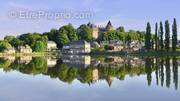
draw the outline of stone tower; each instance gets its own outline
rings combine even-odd
[[[99,28],[95,25],[90,23],[90,22],[87,24],[92,30],[92,36],[95,40],[96,39],[99,37]]]

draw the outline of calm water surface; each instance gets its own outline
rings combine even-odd
[[[50,57],[35,57],[26,56],[22,57],[8,57],[0,58],[0,97],[0,101],[93,101],[91,100],[98,101],[138,101],[180,101],[179,78],[180,80],[179,73],[180,60],[176,57],[153,58],[147,57],[101,57],[79,56],[64,56],[56,58]]]

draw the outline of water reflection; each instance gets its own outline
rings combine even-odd
[[[135,76],[146,75],[147,77],[147,84],[150,86],[152,82],[152,77],[153,73],[155,73],[156,83],[158,86],[166,86],[168,89],[172,84],[177,91],[178,87],[178,72],[179,58],[175,57],[165,57],[161,58],[145,57],[110,57],[112,56],[105,57],[101,57],[79,56],[62,56],[57,58],[53,57],[38,57],[24,56],[22,57],[8,57],[0,58],[0,68],[1,68],[6,72],[13,71],[15,70],[25,74],[33,75],[42,74],[48,76],[52,78],[57,78],[62,81],[67,83],[70,84],[76,79],[83,83],[91,85],[95,83],[99,83],[97,81],[101,80],[105,80],[108,84],[110,87],[113,82],[113,79],[125,80],[126,76],[134,77]]]

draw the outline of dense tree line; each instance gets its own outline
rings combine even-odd
[[[172,35],[171,37],[170,25],[168,20],[166,20],[164,26],[166,28],[163,28],[163,24],[164,23],[160,22],[160,25],[158,29],[158,23],[155,24],[155,35],[154,37],[151,31],[151,26],[149,22],[147,24],[145,38],[145,47],[147,51],[155,50],[156,51],[176,51],[178,42],[177,37],[177,23],[175,17],[172,25]]]
[[[75,29],[72,25],[73,24],[69,24],[61,27],[57,30],[58,29],[53,29],[49,32],[44,32],[43,34],[37,33],[26,33],[16,37],[12,36],[8,36],[4,37],[4,40],[0,42],[0,51],[12,47],[17,48],[20,46],[29,45],[32,49],[33,51],[38,52],[46,51],[48,39],[50,41],[53,41],[57,43],[58,48],[62,48],[64,44],[65,44],[72,41],[79,40],[94,41],[93,36],[92,38],[93,29],[87,25],[86,24],[82,24],[79,28]],[[125,43],[132,40],[136,40],[143,41],[144,39],[145,32],[131,30],[127,32],[125,30],[122,26],[118,28],[117,29],[105,32],[99,33],[101,37],[95,40],[99,42],[104,41],[116,40],[120,40]]]

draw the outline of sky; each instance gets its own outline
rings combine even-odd
[[[69,23],[73,24],[75,28],[82,24],[87,24],[89,21],[99,26],[105,26],[110,19],[114,27],[124,26],[127,31],[131,29],[144,31],[146,27],[146,22],[150,22],[153,29],[156,22],[164,21],[168,19],[171,25],[172,25],[173,18],[177,18],[177,22],[180,22],[180,16],[179,12],[180,6],[179,7],[180,1],[178,0],[0,0],[0,8],[1,6],[0,13],[0,40],[6,35],[14,35],[14,36],[25,33],[30,32],[38,32],[40,33],[49,31],[53,28],[59,29],[60,27]],[[76,18],[72,17],[68,18],[54,19],[56,12],[60,12],[64,14],[64,12],[72,14],[85,14],[87,13],[91,15],[90,17],[82,18]],[[43,16],[38,15],[34,18],[30,17],[31,18],[22,18],[22,16],[16,15],[24,12],[28,13],[31,12],[40,14],[43,10]],[[50,13],[53,14],[53,19],[49,19],[46,15]],[[16,16],[13,15],[15,11]]]

